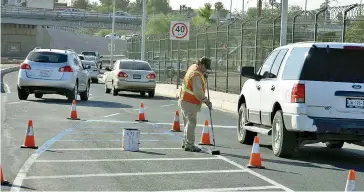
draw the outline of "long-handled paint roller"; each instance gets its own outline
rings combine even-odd
[[[213,141],[213,149],[208,149],[202,148],[202,150],[204,150],[208,153],[212,155],[220,155],[220,151],[215,148],[216,144],[215,143],[215,139],[213,125],[212,118],[211,109],[209,108],[210,121],[212,133]],[[208,80],[206,76],[206,82],[207,88],[208,98],[210,101],[209,91]]]

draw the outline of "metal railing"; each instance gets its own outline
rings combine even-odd
[[[21,7],[13,6],[1,6],[1,17],[22,18],[41,19],[64,20],[75,20],[89,22],[100,21],[104,21],[111,22],[112,14],[108,13],[104,13],[85,11],[63,11],[50,9],[32,8]],[[139,25],[141,24],[141,17],[138,15],[134,16],[115,16],[115,23],[127,23]]]
[[[169,34],[164,34],[149,36],[146,39],[146,59],[154,69],[158,75],[158,81],[161,83],[167,83],[179,85],[189,65],[197,61],[197,59],[205,55],[212,59],[213,74],[209,78],[209,83],[210,87],[217,91],[235,93],[239,93],[242,86],[246,79],[240,76],[240,68],[243,66],[255,66],[257,70],[270,52],[274,49],[279,46],[280,30],[280,15],[272,15],[259,18],[249,18],[242,20],[236,20],[226,23],[216,24],[212,24],[208,26],[196,27],[192,26],[189,41],[181,41],[178,47],[176,42],[169,40]],[[291,43],[307,41],[326,42],[364,42],[364,16],[363,6],[357,4],[348,6],[327,8],[305,12],[301,11],[289,15],[287,43]],[[134,38],[129,40],[127,47],[128,51],[127,58],[140,59],[141,54],[140,50],[141,38]]]

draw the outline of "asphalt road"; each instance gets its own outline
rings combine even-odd
[[[16,90],[16,82],[17,72],[4,75],[4,82],[9,88],[6,93],[2,93],[2,113],[1,132],[2,166],[5,179],[10,180],[14,190],[67,191],[125,191],[136,190],[161,191],[203,189],[214,188],[274,191],[292,190],[297,191],[333,191],[344,190],[349,168],[356,170],[356,191],[364,191],[364,156],[363,147],[346,144],[343,150],[330,150],[320,145],[306,146],[292,159],[284,159],[273,156],[269,145],[270,137],[260,136],[260,147],[262,162],[266,169],[246,169],[252,147],[237,143],[235,126],[237,119],[236,115],[218,111],[212,111],[217,147],[221,152],[221,157],[202,153],[185,152],[180,147],[182,133],[170,133],[175,111],[178,109],[176,101],[158,95],[152,99],[134,94],[122,93],[118,96],[104,94],[104,84],[92,84],[90,100],[86,102],[78,101],[77,112],[82,121],[73,121],[65,119],[70,115],[71,106],[64,96],[48,95],[41,99],[37,99],[31,94],[27,101],[18,101]],[[139,152],[127,152],[121,150],[122,128],[137,128],[141,131]],[[20,146],[23,142],[28,120],[33,120],[36,144],[41,148],[37,149],[21,149]],[[145,106],[145,113],[148,123],[135,123],[141,101]],[[198,118],[198,123],[202,125],[205,119],[209,119],[207,111],[204,107]],[[201,126],[196,129],[196,142],[199,142],[202,130]],[[10,190],[12,186],[2,186],[2,190]]]

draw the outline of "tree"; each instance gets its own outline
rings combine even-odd
[[[88,9],[86,8],[90,7],[90,5],[88,1],[89,0],[76,0],[75,2],[74,0],[73,7],[81,9]]]
[[[164,33],[168,33],[170,28],[170,22],[173,20],[185,20],[185,18],[183,16],[179,15],[175,15],[169,14],[165,15],[161,13],[160,14],[152,16],[150,18],[147,25],[147,29],[146,34],[149,35],[154,35]]]
[[[128,5],[129,7],[130,0],[115,0],[115,8],[116,10],[127,11]],[[100,0],[101,5],[100,10],[110,12],[112,12],[113,8],[113,0]]]
[[[200,8],[198,11],[198,15],[203,18],[209,23],[211,23],[210,16],[211,18],[212,12],[212,8],[211,10],[212,5],[209,3],[205,3],[203,8]]]
[[[218,22],[219,20],[221,15],[220,14],[221,12],[224,8],[224,4],[221,2],[216,2],[214,5],[215,9],[215,13],[217,17]]]
[[[171,12],[172,9],[169,4],[168,0],[147,0],[147,12],[150,13],[158,14],[161,13],[166,14],[170,12]],[[142,14],[142,0],[137,0],[131,3],[130,2],[128,9],[131,13]]]

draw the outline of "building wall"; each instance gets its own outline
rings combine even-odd
[[[8,24],[1,24],[1,53],[2,57],[26,57],[31,50],[38,46],[45,47],[49,47],[50,43],[50,38],[48,34],[46,29],[44,29],[40,26],[30,25]]]

